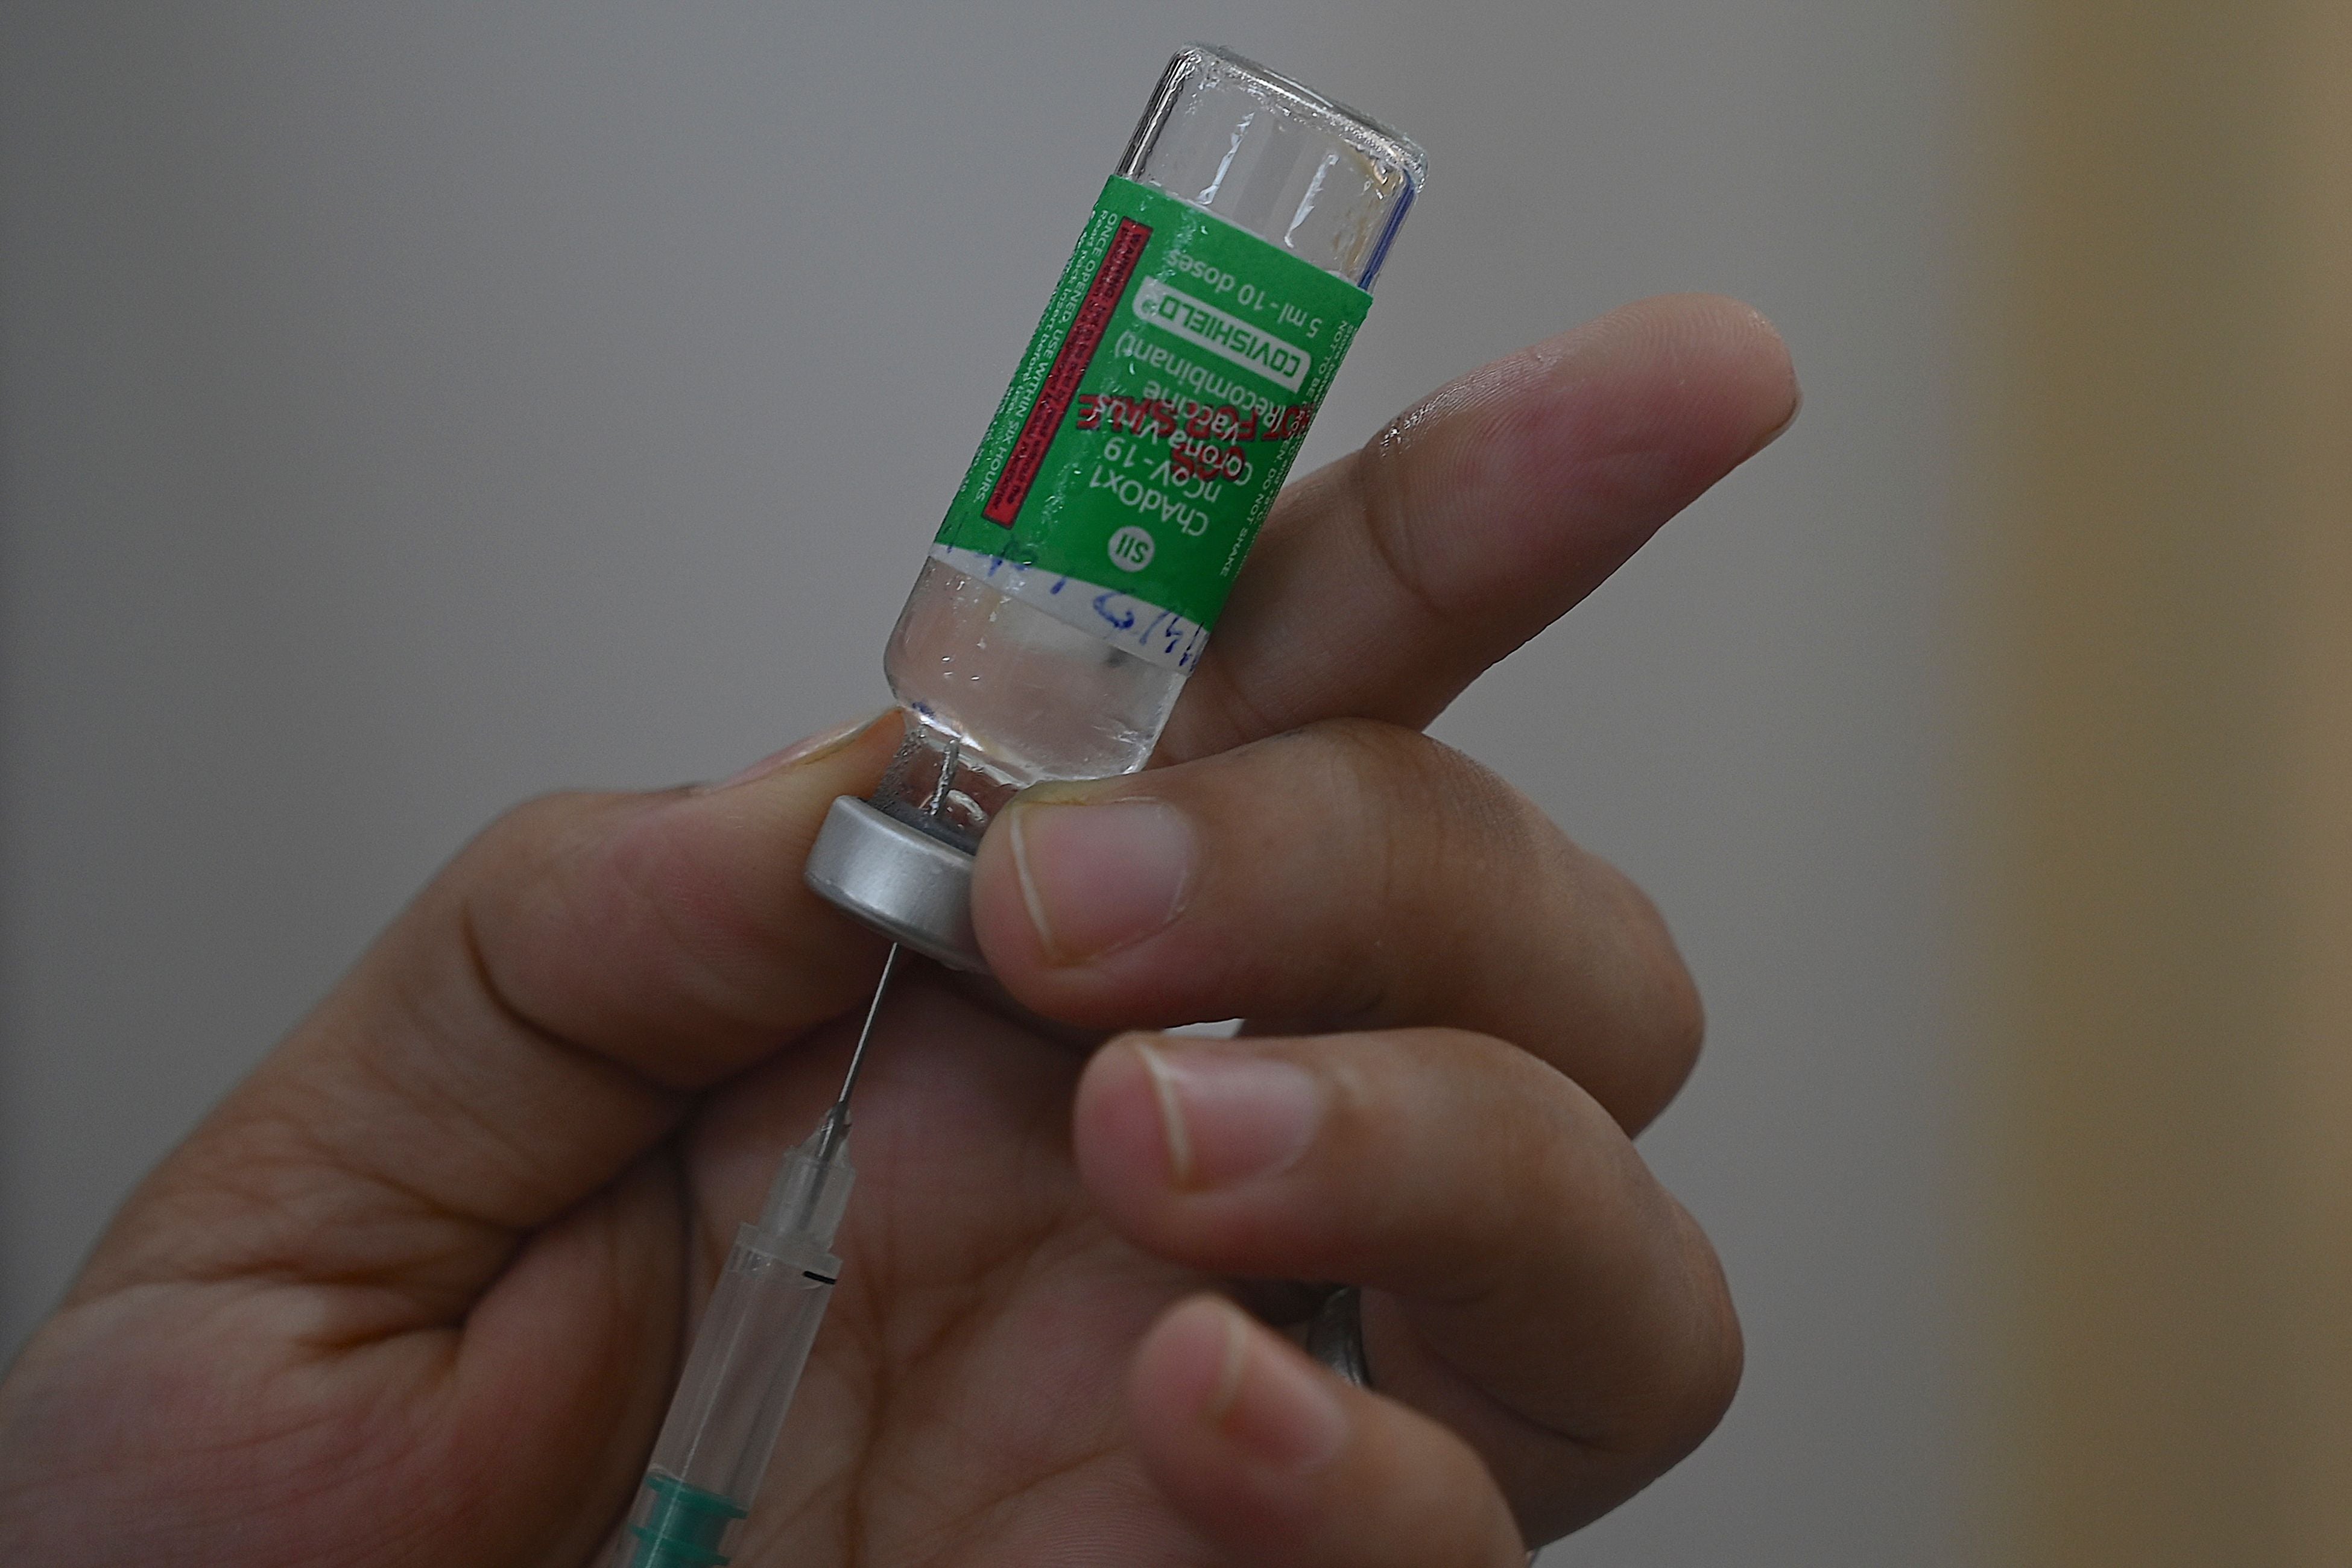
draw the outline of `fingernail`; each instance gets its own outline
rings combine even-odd
[[[885,716],[860,719],[811,736],[758,761],[740,772],[705,788],[710,791],[722,790],[746,784],[797,763],[806,762],[839,751]]]
[[[1324,1114],[1325,1100],[1320,1082],[1297,1066],[1277,1058],[1198,1048],[1170,1051],[1137,1040],[1133,1046],[1147,1068],[1159,1102],[1172,1186],[1181,1189],[1213,1189],[1289,1169],[1311,1143]]]
[[[1344,1445],[1349,1425],[1337,1395],[1301,1358],[1282,1353],[1254,1332],[1236,1308],[1223,1310],[1225,1339],[1223,1368],[1202,1416],[1228,1440],[1267,1466],[1293,1473],[1307,1473],[1331,1463]]]
[[[1181,813],[1160,801],[1129,800],[1103,804],[1015,803],[1008,813],[1011,847],[1023,896],[1042,947],[1051,961],[1061,965],[1081,963],[1130,945],[1165,927],[1180,911],[1191,884],[1195,847],[1193,829]]]

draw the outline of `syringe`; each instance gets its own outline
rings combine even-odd
[[[743,1224],[704,1314],[614,1560],[615,1568],[718,1568],[728,1562],[736,1529],[747,1516],[786,1417],[842,1266],[831,1249],[856,1176],[847,1156],[851,1102],[882,1007],[905,949],[896,942],[888,949],[836,1099],[814,1131],[783,1161],[759,1222]],[[926,820],[937,820],[952,790],[958,748],[951,743],[922,810]]]
[[[736,1529],[747,1516],[789,1410],[842,1265],[831,1250],[856,1175],[847,1157],[850,1100],[902,950],[890,947],[838,1097],[814,1131],[784,1160],[760,1220],[742,1226],[705,1312],[614,1560],[616,1568],[716,1568],[729,1562]]]

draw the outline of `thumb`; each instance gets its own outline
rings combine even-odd
[[[371,1335],[456,1320],[507,1263],[518,1239],[598,1190],[673,1129],[693,1097],[852,1003],[879,958],[879,943],[804,889],[801,866],[833,797],[871,786],[900,732],[895,714],[801,746],[724,785],[643,795],[563,795],[529,803],[493,823],[435,879],[322,1003],[132,1195],[68,1300],[152,1282],[266,1273],[273,1279],[362,1284]]]

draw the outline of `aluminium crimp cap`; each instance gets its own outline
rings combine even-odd
[[[804,880],[814,892],[871,927],[950,968],[985,973],[988,966],[976,943],[970,906],[973,858],[968,854],[856,797],[844,796],[835,799],[805,865]]]

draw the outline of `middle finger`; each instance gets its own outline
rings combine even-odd
[[[1695,1058],[1702,1024],[1696,991],[1654,908],[1621,873],[1577,847],[1519,794],[1459,752],[1401,726],[1336,721],[1205,759],[1122,778],[1032,788],[999,816],[979,853],[972,894],[975,929],[997,975],[1019,1002],[1046,1016],[1100,1029],[1246,1015],[1258,1028],[1388,1027],[1441,1024],[1511,1039],[1576,1080],[1631,1131],[1647,1123],[1680,1087]]]

